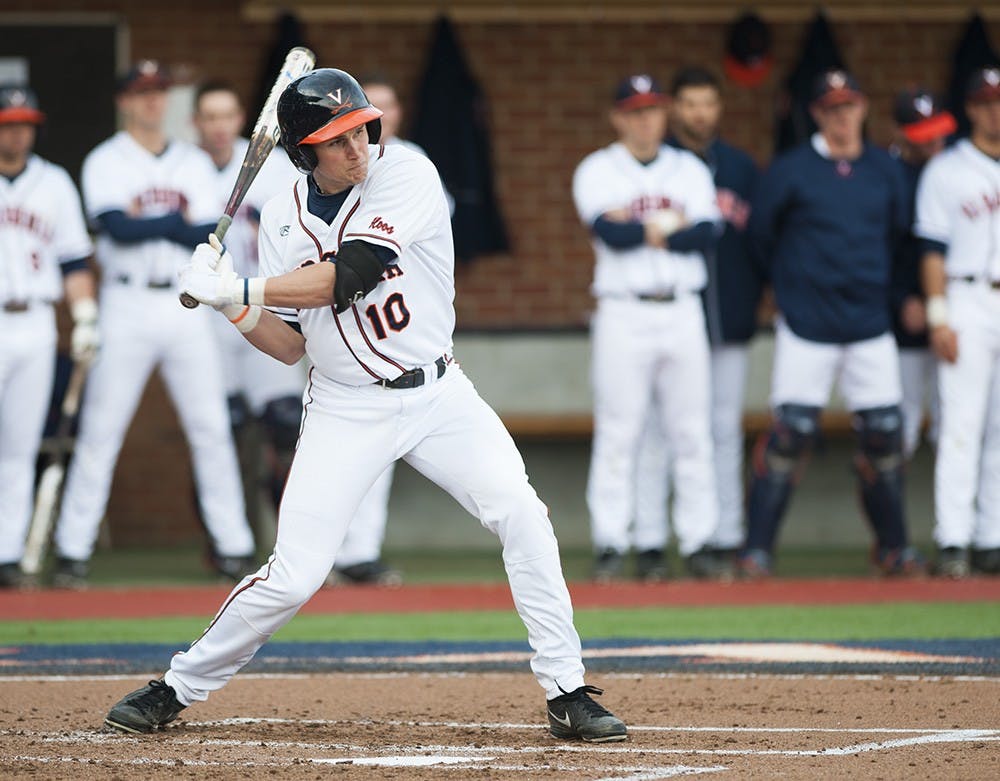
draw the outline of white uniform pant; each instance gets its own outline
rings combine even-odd
[[[247,520],[226,404],[217,347],[212,337],[208,318],[219,316],[205,306],[189,311],[178,305],[176,291],[108,285],[102,289],[100,322],[101,349],[88,380],[77,442],[69,471],[55,541],[59,555],[84,561],[90,558],[109,495],[116,459],[150,373],[158,364],[191,449],[195,480],[202,512],[216,552],[223,556],[252,556],[255,544]]]
[[[594,548],[626,551],[629,546],[628,526],[635,510],[634,483],[640,436],[647,423],[649,405],[655,397],[669,452],[674,499],[674,526],[682,555],[689,555],[706,544],[714,534],[719,520],[710,425],[710,382],[709,351],[701,302],[693,293],[669,303],[607,298],[600,300],[592,323],[594,410],[594,439],[587,491]],[[667,482],[666,472],[660,479]]]
[[[933,443],[937,442],[940,415],[937,385],[937,359],[929,348],[899,348],[900,373],[902,387],[903,439],[904,456],[908,460],[913,456],[919,444],[926,409],[929,414],[930,423],[928,431],[928,440]]]
[[[771,404],[774,409],[783,404],[795,404],[823,408],[828,404],[835,381],[848,409],[852,412],[900,404],[902,398],[897,347],[894,338],[888,332],[874,338],[842,344],[814,342],[795,335],[782,318],[776,324],[774,359],[772,374]]]
[[[35,302],[28,311],[15,313],[0,312],[0,437],[0,563],[17,563],[23,557],[25,540],[32,513],[35,466],[51,397],[55,365],[56,327],[53,306]]]
[[[711,374],[712,396],[711,422],[715,471],[719,506],[719,524],[710,544],[719,548],[730,549],[742,546],[744,497],[743,472],[744,433],[742,423],[749,350],[745,344],[722,344],[711,348]],[[669,454],[658,415],[658,408],[654,402],[641,436],[637,458],[635,492],[636,500],[633,544],[636,550],[663,549],[669,541],[667,513],[668,482],[662,477],[669,473]]]
[[[380,558],[387,524],[388,507],[395,467],[394,461],[378,478],[361,501],[349,526],[347,533],[337,557],[337,566],[342,569],[354,565],[376,561]]]
[[[256,652],[322,585],[335,561],[351,518],[364,495],[392,461],[401,458],[448,492],[500,539],[514,604],[527,629],[529,642],[534,652],[531,667],[549,698],[584,685],[580,641],[573,624],[571,603],[561,568],[558,547],[545,507],[528,482],[523,461],[505,427],[455,364],[441,379],[419,388],[392,391],[376,385],[353,387],[336,384],[314,370],[300,438],[280,508],[276,546],[266,565],[235,588],[205,633],[185,652],[174,655],[165,678],[184,705],[207,698],[210,692],[221,688]]]
[[[306,381],[305,370],[298,364],[290,366],[275,359],[251,345],[226,318],[220,315],[212,315],[211,322],[218,342],[226,395],[230,397],[243,395],[252,414],[260,417],[268,402],[285,397],[301,397]]]
[[[953,282],[947,287],[951,325],[958,337],[958,358],[955,364],[941,362],[938,367],[941,419],[935,474],[935,541],[939,547],[1000,548],[1000,292],[975,284]]]

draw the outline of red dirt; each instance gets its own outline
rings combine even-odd
[[[575,608],[773,605],[835,605],[910,602],[951,602],[1000,601],[1000,578],[975,578],[961,581],[923,579],[897,580],[861,579],[778,579],[760,582],[728,584],[686,581],[650,585],[623,583],[603,587],[583,582],[570,585]],[[198,587],[89,589],[85,591],[54,591],[0,592],[0,620],[38,620],[208,615],[217,612],[229,589],[214,586]],[[342,613],[395,613],[435,611],[509,610],[513,605],[507,584],[408,585],[400,588],[346,587],[322,589],[300,612],[319,614]]]

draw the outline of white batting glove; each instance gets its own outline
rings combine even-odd
[[[189,294],[201,303],[219,310],[236,303],[243,304],[243,281],[230,269],[222,273],[208,268],[200,262],[196,265],[194,256],[191,263],[180,270],[179,279],[181,292]]]
[[[91,298],[85,298],[74,301],[71,307],[71,314],[74,324],[71,334],[71,358],[76,362],[88,365],[92,363],[96,357],[100,344],[100,335],[98,327],[98,310],[96,302]]]
[[[198,244],[192,255],[191,261],[196,267],[221,273],[233,270],[233,260],[232,256],[214,233],[209,235],[207,243]]]

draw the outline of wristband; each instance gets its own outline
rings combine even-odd
[[[261,316],[262,310],[261,306],[249,305],[233,305],[223,308],[222,312],[237,329],[242,333],[247,333],[255,328]]]
[[[78,299],[71,304],[70,309],[72,319],[75,323],[82,322],[95,322],[98,318],[98,308],[96,302],[92,297]]]
[[[266,283],[266,278],[242,278],[242,305],[261,306],[264,304],[264,290]]]
[[[942,295],[936,295],[928,298],[926,304],[926,318],[929,328],[935,328],[948,325],[948,308],[947,299]]]

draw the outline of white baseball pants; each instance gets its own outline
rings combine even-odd
[[[1000,548],[1000,292],[978,284],[951,282],[948,287],[949,315],[952,327],[958,334],[958,360],[953,364],[941,362],[938,367],[941,419],[935,474],[935,514],[934,539],[939,547]]]
[[[206,306],[188,311],[179,305],[176,292],[109,284],[102,289],[100,318],[101,348],[89,378],[80,421],[80,429],[69,472],[55,542],[59,555],[85,561],[91,556],[101,520],[105,512],[116,460],[150,373],[159,366],[191,449],[196,485],[204,519],[216,552],[223,556],[245,556],[254,553],[254,540],[247,521],[235,450],[231,434],[218,352],[208,318],[219,316]]]
[[[322,586],[336,559],[350,521],[363,497],[390,464],[400,457],[449,493],[500,538],[504,563],[516,609],[527,629],[529,642],[534,652],[530,666],[549,698],[584,685],[580,640],[573,625],[572,608],[561,567],[558,546],[545,507],[529,483],[522,458],[499,418],[479,396],[458,366],[453,364],[441,379],[415,389],[393,390],[374,385],[358,387],[339,385],[313,370],[301,435],[280,508],[276,546],[266,565],[235,588],[207,630],[186,652],[174,655],[165,678],[184,705],[207,698],[211,692],[222,687],[256,652]]]
[[[33,509],[35,465],[42,437],[53,385],[57,332],[52,305],[35,302],[26,312],[8,313],[0,310],[0,431],[0,563],[17,563],[23,557],[25,540]]]
[[[937,442],[940,415],[937,385],[937,359],[929,348],[899,348],[900,375],[902,388],[903,438],[904,457],[908,460],[912,457],[920,443],[921,430],[926,410],[929,412],[930,422],[928,433],[928,440],[933,443]]]
[[[690,555],[713,537],[719,519],[710,425],[710,359],[702,306],[696,294],[687,294],[672,302],[645,302],[629,299],[600,299],[592,324],[592,380],[594,391],[594,433],[587,496],[591,518],[594,549],[612,548],[624,553],[629,547],[628,527],[635,509],[633,486],[637,451],[652,399],[656,398],[669,452],[674,493],[674,526],[682,555]]]
[[[361,501],[349,526],[343,543],[337,555],[337,566],[341,568],[374,561],[380,559],[387,524],[388,507],[395,467],[394,461],[377,479],[371,488]]]

